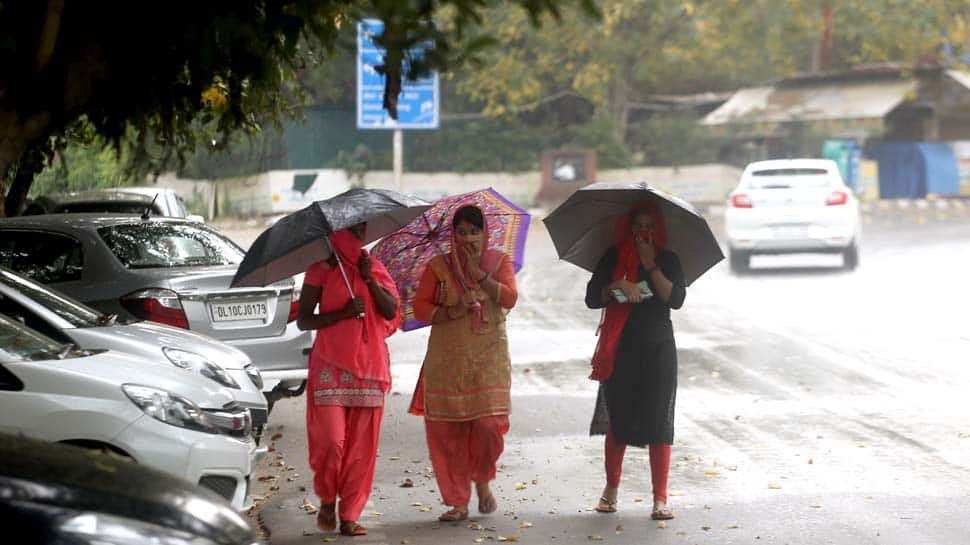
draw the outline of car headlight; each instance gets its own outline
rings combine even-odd
[[[207,538],[170,528],[124,517],[88,512],[83,512],[67,519],[59,525],[59,531],[63,536],[73,538],[70,543],[82,543],[94,545],[137,545],[144,544],[167,545],[216,545],[214,541]]]
[[[244,369],[251,380],[257,389],[262,389],[264,384],[259,368],[254,364],[250,363],[245,366]]]
[[[184,350],[166,347],[161,349],[169,361],[178,367],[198,373],[205,377],[215,381],[224,386],[234,389],[240,389],[239,384],[221,367],[213,363],[206,358],[198,354]]]
[[[156,419],[171,425],[208,433],[218,433],[217,429],[211,422],[203,410],[190,400],[162,389],[134,384],[124,384],[121,389],[143,412]]]

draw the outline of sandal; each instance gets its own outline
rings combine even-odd
[[[322,504],[316,518],[316,526],[322,531],[332,531],[337,528],[336,511],[336,504]]]
[[[367,529],[359,524],[355,521],[341,521],[340,526],[340,534],[344,536],[362,536],[368,534]]]
[[[652,511],[651,515],[651,519],[656,520],[669,520],[675,518],[674,514],[667,506],[662,508],[656,508]]]
[[[610,501],[605,497],[600,497],[599,504],[595,507],[595,511],[602,513],[615,513],[617,510],[617,500]]]
[[[467,519],[469,514],[467,510],[461,510],[457,508],[453,508],[438,517],[438,520],[444,522],[455,522]]]

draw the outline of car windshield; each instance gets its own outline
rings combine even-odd
[[[749,186],[754,189],[775,189],[821,187],[826,187],[830,184],[829,171],[824,168],[816,168],[802,167],[800,168],[785,168],[757,170],[752,172]]]
[[[100,236],[115,255],[127,268],[154,268],[200,266],[235,265],[242,261],[244,252],[228,238],[206,227],[195,224],[183,223],[158,223],[145,221],[141,223],[117,225],[98,229]]]
[[[0,363],[10,363],[29,360],[62,359],[69,355],[73,346],[61,344],[5,316],[0,313]]]
[[[81,202],[64,204],[58,208],[58,212],[63,213],[108,213],[143,214],[149,203],[115,201],[98,201],[96,202]],[[150,211],[150,215],[162,215],[157,206],[152,205]]]
[[[100,325],[104,325],[110,321],[110,317],[64,295],[50,289],[43,285],[11,272],[0,268],[0,283],[17,290],[46,308],[52,311],[76,327],[92,327]]]

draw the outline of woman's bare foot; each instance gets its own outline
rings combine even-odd
[[[613,513],[617,511],[617,502],[618,488],[609,486],[607,485],[604,489],[598,504],[595,508],[596,512],[607,513]]]
[[[322,504],[317,515],[316,522],[318,528],[322,531],[331,531],[336,530],[337,526],[336,513],[336,504]]]
[[[488,482],[476,483],[476,490],[479,501],[478,509],[480,513],[485,514],[491,513],[497,510],[497,501],[492,493]]]
[[[438,520],[445,522],[454,522],[464,520],[468,518],[468,510],[467,506],[458,506],[453,508],[439,516]]]

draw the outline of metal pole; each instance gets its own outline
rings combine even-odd
[[[403,131],[400,129],[395,129],[393,133],[393,165],[395,189],[402,192],[403,155]]]

